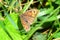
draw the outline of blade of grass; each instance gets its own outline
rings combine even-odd
[[[54,25],[56,21],[57,22],[60,28],[60,25],[59,21],[57,17],[57,15],[59,12],[59,11],[58,9],[55,13],[55,19],[56,19],[54,23]],[[60,29],[59,27],[47,40],[52,40],[53,37],[51,36],[54,36]],[[54,26],[53,24],[52,29]]]
[[[10,13],[12,13],[12,9],[14,8],[14,3],[15,5],[16,0],[10,0],[11,2],[9,5],[8,12],[10,9]]]
[[[7,30],[6,30],[4,25],[2,21],[0,19],[0,40],[12,40],[11,36],[7,34]]]
[[[13,38],[13,40],[22,40],[22,38],[18,30],[15,30],[18,29],[18,26],[15,23],[10,16],[10,15],[8,15],[8,12],[6,12],[6,9],[3,6],[2,7],[4,9],[4,12],[7,18],[13,26],[10,25],[6,25],[6,29],[10,35]],[[15,26],[13,27],[13,26]],[[15,28],[14,28],[15,27]]]
[[[24,13],[29,7],[33,2],[33,0],[30,0],[29,4],[28,1],[21,11],[20,15],[21,14]]]
[[[10,16],[10,15],[7,14],[9,13],[5,12],[6,15],[8,19],[15,28],[18,29],[18,27]]]
[[[8,19],[15,28],[18,29],[18,27],[10,16],[10,14],[9,16],[7,11],[6,13],[6,9],[2,6],[2,7],[4,10],[4,12]]]
[[[56,17],[54,15],[50,17],[46,22],[49,22],[57,20],[56,19]],[[40,20],[43,20],[47,17],[43,16],[45,17],[39,17]],[[57,19],[60,19],[60,15],[57,15]]]
[[[15,22],[12,20],[12,18],[10,17],[10,15],[8,15],[8,13],[5,12],[7,18],[8,18],[9,21],[10,21],[13,26],[10,25],[6,25],[6,28],[13,39],[13,40],[17,40],[18,39],[18,40],[22,40],[21,34],[19,34],[19,31],[17,30],[15,28],[17,28],[18,26],[15,24]],[[16,27],[14,28],[14,27]],[[14,26],[14,27],[13,27]]]
[[[52,35],[53,37],[59,30],[60,32],[60,28],[56,28],[58,29],[46,40],[51,40],[52,39]]]

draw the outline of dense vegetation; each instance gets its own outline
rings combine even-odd
[[[60,2],[59,4],[60,0],[0,0],[0,40],[56,40],[60,39]],[[20,15],[26,12],[26,10],[32,9],[35,8],[39,10],[39,14],[38,12],[39,16],[38,14],[37,17],[35,20],[36,20],[31,26],[31,30],[28,32],[26,32],[22,26],[21,20],[20,19]]]

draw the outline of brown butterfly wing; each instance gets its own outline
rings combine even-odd
[[[34,20],[34,18],[28,16],[24,16],[25,20],[26,18],[27,23],[31,25]]]
[[[30,25],[32,24],[38,12],[38,10],[36,9],[33,9],[29,10],[23,14],[21,15],[24,15],[25,19],[27,20]]]
[[[38,10],[36,9],[33,9],[29,10],[22,15],[24,15],[35,18],[38,12]]]
[[[21,20],[21,22],[25,30],[28,31],[30,30],[30,26],[33,22],[38,12],[38,10],[34,9],[30,9],[32,10],[29,10],[20,16]]]
[[[29,22],[28,24],[23,15],[20,16],[21,22],[25,30],[28,31],[30,30],[30,27]],[[22,18],[22,16],[23,16],[23,17]]]

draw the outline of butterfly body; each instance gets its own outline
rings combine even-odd
[[[33,24],[34,21],[38,13],[38,10],[36,9],[32,9],[27,11],[21,15],[20,16],[21,22],[25,30],[28,31],[30,30],[30,25]]]

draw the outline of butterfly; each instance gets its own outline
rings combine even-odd
[[[39,11],[37,10],[39,9],[31,9],[29,10],[28,10],[24,13],[20,15],[21,22],[23,26],[23,27],[26,31],[26,32],[30,30],[30,28],[31,30],[30,25],[32,25]]]

